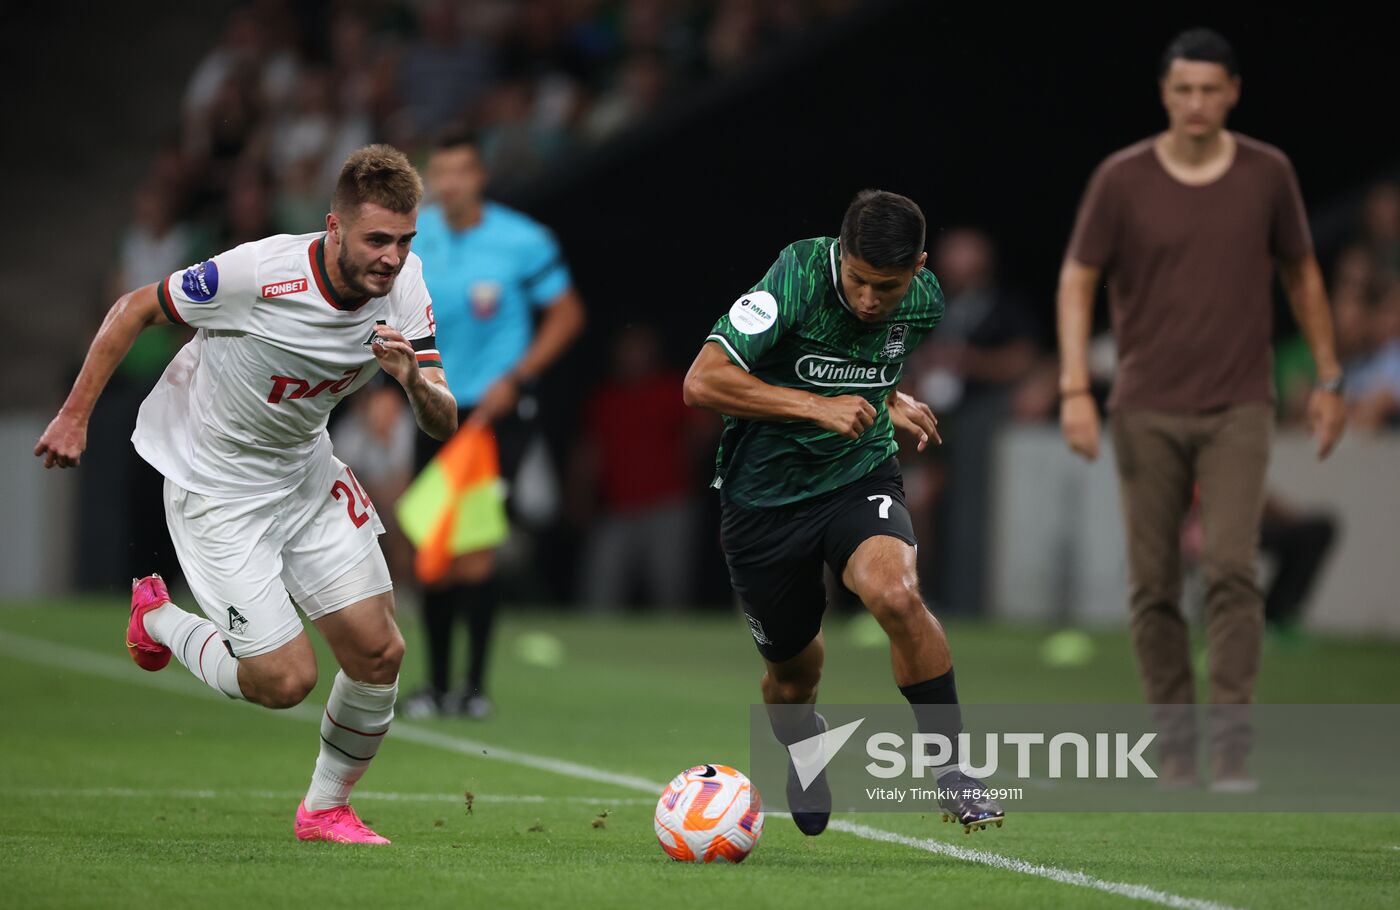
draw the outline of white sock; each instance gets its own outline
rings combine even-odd
[[[304,803],[308,811],[319,811],[348,804],[351,790],[362,776],[377,752],[392,721],[398,688],[398,681],[386,686],[353,681],[340,670],[336,676],[321,724],[321,748]]]
[[[234,699],[244,699],[237,680],[238,662],[227,650],[214,624],[205,618],[183,611],[172,603],[167,603],[145,614],[143,620],[147,633],[158,642],[170,648],[177,660],[199,679],[216,690]]]

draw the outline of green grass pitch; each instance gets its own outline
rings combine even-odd
[[[318,744],[315,725],[334,666],[321,650],[321,686],[301,709],[277,713],[220,700],[174,663],[159,674],[144,674],[124,655],[124,604],[87,602],[0,606],[0,906],[7,907],[368,907],[894,907],[1400,907],[1400,817],[1393,815],[1012,813],[1004,827],[969,836],[929,815],[842,815],[839,822],[876,831],[831,830],[818,839],[803,838],[786,818],[770,817],[757,851],[741,866],[686,867],[666,860],[650,831],[654,799],[665,779],[705,760],[743,766],[747,757],[747,705],[756,698],[760,665],[742,623],[729,617],[588,618],[542,613],[511,613],[503,623],[492,678],[499,716],[480,723],[458,720],[397,724],[354,799],[362,815],[395,843],[386,849],[296,843],[291,816],[307,782]],[[1139,693],[1125,637],[1096,633],[1094,657],[1079,667],[1050,669],[1038,657],[1043,631],[957,623],[949,626],[964,699],[992,703],[1130,701]],[[1391,702],[1400,697],[1400,645],[1308,641],[1267,651],[1259,699],[1274,702]],[[898,702],[885,650],[839,616],[829,622],[824,702]],[[520,640],[542,630],[563,642],[562,660],[548,668],[531,661]],[[561,774],[560,761],[654,784],[656,789]],[[411,650],[404,685],[418,684],[417,630],[404,619]]]

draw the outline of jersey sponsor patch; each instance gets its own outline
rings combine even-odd
[[[773,295],[766,291],[754,291],[742,297],[733,304],[729,313],[731,325],[738,331],[748,336],[763,332],[775,324],[778,312],[777,302]]]
[[[841,358],[810,354],[798,359],[795,368],[798,378],[811,385],[822,387],[868,388],[880,388],[893,385],[898,382],[901,372],[898,364],[880,365]]]
[[[306,398],[314,398],[324,392],[328,392],[333,395],[341,395],[351,386],[359,375],[363,367],[348,369],[339,377],[321,379],[313,385],[308,379],[279,375],[271,375],[272,388],[267,399],[268,404],[278,404],[284,400],[294,400]]]
[[[208,302],[216,296],[218,288],[218,270],[216,262],[211,259],[188,268],[185,272],[182,279],[182,287],[186,297],[195,302]]]
[[[301,278],[264,285],[262,286],[260,296],[265,299],[273,298],[306,291],[309,285],[307,279]]]

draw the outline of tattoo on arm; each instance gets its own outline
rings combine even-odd
[[[429,435],[439,440],[445,440],[457,430],[457,407],[455,399],[445,385],[423,378],[408,395],[417,425]]]

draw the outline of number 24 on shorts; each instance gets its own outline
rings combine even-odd
[[[349,485],[342,479],[337,479],[332,486],[330,495],[337,500],[345,499],[348,514],[356,528],[363,526],[368,520],[373,507],[370,499],[354,476],[353,472],[347,465],[345,472],[349,479]],[[364,511],[356,512],[356,494]],[[887,505],[881,517],[887,517],[888,507]]]

